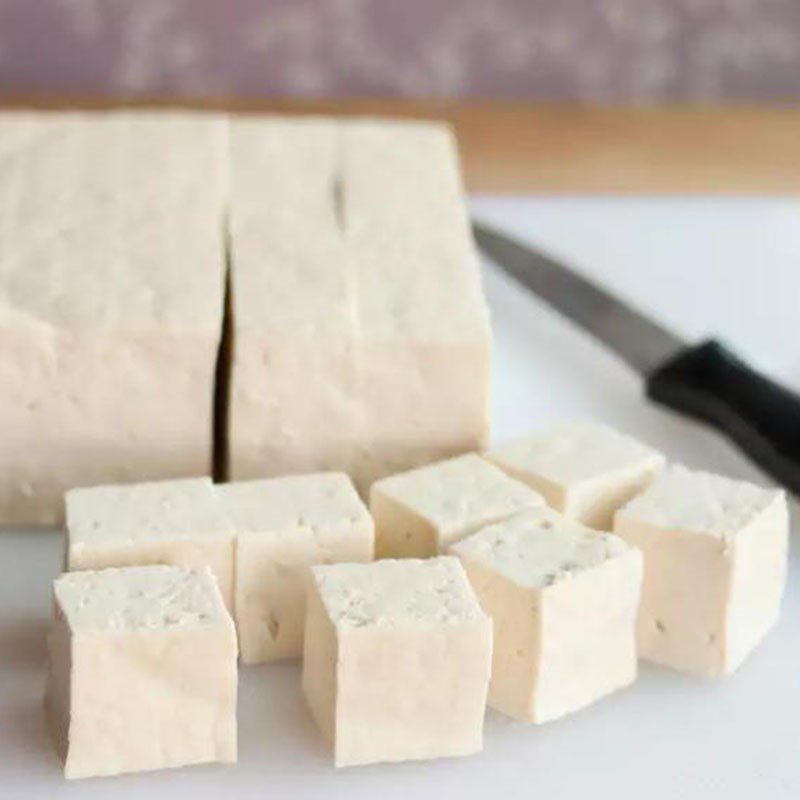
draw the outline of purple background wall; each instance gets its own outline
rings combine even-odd
[[[591,101],[740,100],[785,100],[800,97],[800,0],[0,0],[0,94],[56,93],[222,95],[345,95],[484,96]]]

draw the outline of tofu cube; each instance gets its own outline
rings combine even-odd
[[[212,762],[236,762],[237,753],[236,703],[237,689],[237,653],[235,629],[210,571],[163,566],[147,566],[63,574],[54,583],[55,618],[48,639],[50,662],[45,705],[56,746],[64,757],[66,778],[81,778]]]
[[[219,583],[223,599],[230,610],[233,606],[234,533],[232,524],[225,514],[209,478],[196,478],[136,484],[100,486],[70,490],[66,495],[66,569],[71,571],[157,564],[191,567],[209,566]]]
[[[632,438],[603,425],[582,421],[556,424],[542,435],[512,441],[487,452],[485,457],[509,474],[542,494],[549,506],[568,517],[595,529],[608,530],[612,529],[614,512],[649,483],[665,463],[664,455]]]
[[[305,582],[309,565],[347,561],[358,562],[372,561],[374,552],[374,531],[372,519],[347,476],[341,473],[316,474],[225,484],[216,487],[223,505],[233,522],[237,534],[235,612],[243,662],[252,663],[297,657],[302,654],[305,607]]]
[[[370,509],[376,525],[376,551],[379,558],[426,557],[445,552],[448,545],[486,525],[527,509],[545,506],[543,498],[524,484],[511,478],[476,454],[468,454],[383,479],[372,485],[370,495]]]
[[[451,550],[462,562],[484,609],[494,622],[494,652],[488,705],[517,719],[537,723],[549,721],[582,708],[635,680],[637,673],[635,626],[642,576],[642,554],[612,534],[593,531],[548,509],[538,509],[488,527],[453,545]]]
[[[366,565],[348,564],[313,567],[309,589],[303,665],[303,687],[312,712],[324,736],[333,744],[336,767],[371,763],[465,755],[481,750],[484,711],[490,671],[492,640],[491,622],[482,610],[457,559],[442,557],[428,560],[385,560]]]
[[[777,621],[786,579],[788,538],[788,512],[784,493],[675,465],[660,475],[647,490],[616,512],[615,533],[644,552],[644,583],[638,625],[638,644],[641,657],[684,671],[710,677],[725,675],[735,670]]]

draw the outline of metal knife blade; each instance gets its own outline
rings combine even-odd
[[[552,307],[599,339],[639,372],[648,375],[685,347],[686,343],[665,327],[642,314],[609,292],[573,270],[542,253],[519,243],[507,236],[480,223],[473,222],[473,233],[481,251],[514,278],[549,303]]]
[[[656,403],[716,427],[776,480],[800,496],[800,396],[755,370],[714,339],[688,345],[666,328],[637,311],[595,283],[551,258],[516,242],[509,237],[476,223],[472,228],[479,248],[513,277],[548,302],[565,316],[593,334],[643,375],[646,395]]]

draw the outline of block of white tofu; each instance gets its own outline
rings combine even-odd
[[[347,471],[363,490],[377,477],[485,446],[488,434],[490,330],[476,256],[463,200],[455,144],[449,129],[432,123],[256,117],[231,121],[232,168],[230,214],[234,349],[229,406],[229,466],[232,480],[327,470]]]
[[[215,115],[183,113],[8,113],[0,114],[0,387],[0,430],[0,523],[53,524],[63,521],[63,492],[74,486],[210,474],[211,464],[213,380],[222,319],[224,282],[223,209],[226,183],[225,121]]]
[[[539,723],[549,721],[582,708],[635,680],[637,674],[636,619],[642,576],[642,555],[616,536],[591,530],[548,509],[539,509],[487,527],[451,546],[451,552],[459,557],[484,609],[491,616],[494,626],[493,666],[488,705],[521,721]]]
[[[65,566],[67,570],[97,570],[109,567],[139,566],[161,564],[195,568],[209,566],[218,581],[223,598],[228,608],[232,610],[234,569],[234,527],[224,512],[211,480],[207,477],[136,484],[101,486],[73,489],[65,497],[67,520]]]
[[[337,767],[372,763],[466,755],[481,750],[484,712],[491,664],[492,623],[482,610],[457,559],[442,557],[425,560],[387,560],[366,564],[344,564],[311,568],[303,664],[303,687],[313,715],[326,739],[332,744]]]
[[[426,557],[447,551],[448,545],[488,524],[501,520],[524,510],[544,506],[544,498],[524,484],[509,477],[499,469],[475,454],[468,454],[385,478],[374,483],[370,492],[370,508],[376,528],[376,553],[379,558]]]
[[[557,424],[541,435],[509,442],[487,452],[486,457],[509,474],[540,492],[552,508],[593,528],[611,530],[615,510],[644,488],[664,465],[665,459],[659,452],[629,436],[597,423],[578,421]]]
[[[243,663],[254,663],[301,656],[305,610],[305,587],[309,566],[324,563],[372,561],[374,553],[374,528],[372,520],[348,476],[342,473],[320,473],[224,484],[216,488],[237,535],[235,569],[236,578],[235,615]]]
[[[644,553],[644,580],[638,624],[638,646],[641,657],[684,671],[710,677],[725,675],[735,670],[777,621],[786,578],[789,525],[786,498],[781,491],[764,489],[752,484],[677,466],[665,470],[648,488],[616,513],[614,532]]]
[[[236,703],[237,689],[237,654],[235,629],[210,570],[194,571],[164,565],[66,573],[54,582],[55,618],[48,636],[49,668],[45,705],[54,740],[65,761],[66,778],[81,778],[212,762],[236,762],[237,753]]]

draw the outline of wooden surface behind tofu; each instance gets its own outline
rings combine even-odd
[[[178,106],[256,112],[371,114],[447,119],[457,127],[468,188],[472,193],[541,193],[778,194],[800,192],[800,108],[589,108],[493,102],[451,103],[440,101],[375,100],[363,99],[314,101],[237,99],[231,100],[176,101],[164,98],[128,100],[61,98],[54,100],[20,98],[0,100],[0,109],[21,106],[45,108],[139,106]]]

